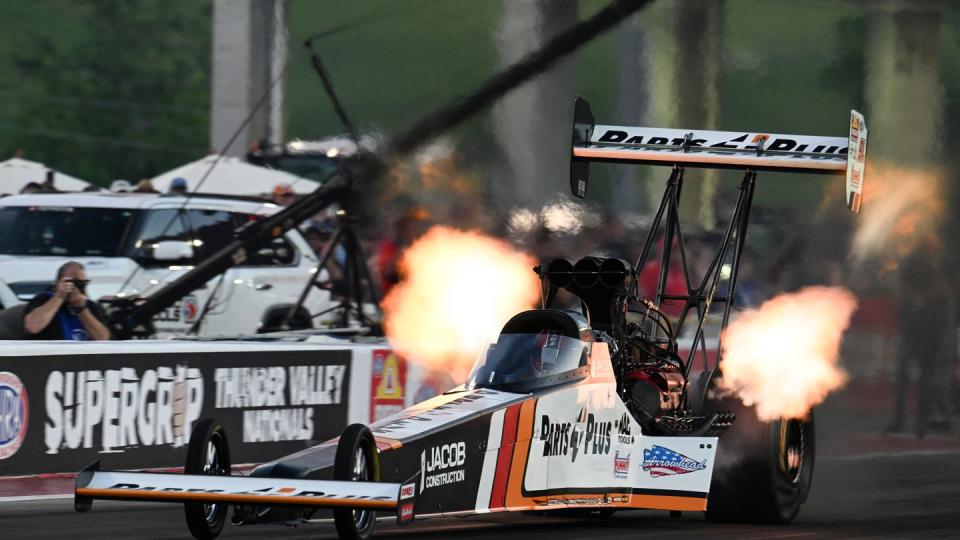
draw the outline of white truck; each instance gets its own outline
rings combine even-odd
[[[238,227],[273,214],[280,208],[267,202],[205,196],[190,197],[150,194],[73,193],[20,195],[0,199],[0,302],[8,309],[11,302],[26,302],[53,283],[59,266],[72,260],[84,263],[90,282],[86,290],[92,299],[149,295],[169,283],[229,241]],[[233,335],[277,327],[315,273],[318,257],[295,227],[239,264],[187,295],[153,319],[158,337],[186,334],[208,309],[194,332],[201,336]],[[295,319],[299,327],[323,326],[323,320],[311,321],[310,316],[335,306],[329,291],[314,286]]]

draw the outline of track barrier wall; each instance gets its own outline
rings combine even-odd
[[[77,471],[98,459],[111,469],[180,468],[185,462],[190,430],[198,420],[212,416],[226,428],[233,463],[258,463],[275,459],[337,436],[351,422],[369,423],[445,390],[416,367],[394,354],[385,343],[369,345],[344,344],[137,341],[93,343],[9,342],[0,343],[0,477]]]

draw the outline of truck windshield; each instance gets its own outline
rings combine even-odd
[[[113,257],[119,255],[121,241],[133,215],[133,211],[128,209],[27,206],[19,207],[0,207],[0,254],[8,255],[55,256],[94,256]]]

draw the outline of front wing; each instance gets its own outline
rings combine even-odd
[[[414,483],[403,485],[399,483],[288,479],[265,477],[217,476],[159,473],[147,473],[100,471],[98,462],[78,473],[75,485],[75,507],[78,512],[91,509],[93,499],[131,500],[161,502],[187,502],[318,507],[325,508],[359,508],[377,510],[396,510],[401,524],[412,520],[415,492]]]

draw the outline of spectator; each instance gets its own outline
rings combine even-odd
[[[393,233],[379,242],[374,258],[380,284],[381,295],[385,296],[393,286],[401,281],[398,265],[402,253],[418,238],[425,233],[429,225],[429,214],[425,209],[413,207],[409,209],[397,220],[392,228]]]
[[[58,270],[55,284],[47,290],[36,295],[25,307],[23,322],[25,331],[31,339],[52,340],[74,340],[78,341],[99,340],[106,340],[110,338],[110,332],[106,324],[106,317],[100,306],[86,297],[85,288],[89,281],[86,276],[85,267],[80,263],[71,261],[62,265]]]
[[[132,187],[130,183],[126,180],[122,179],[117,179],[112,182],[110,186],[110,191],[114,193],[127,193],[131,191]]]
[[[31,194],[40,192],[42,189],[39,183],[35,182],[29,182],[22,187],[19,194]]]
[[[188,185],[186,179],[180,177],[172,179],[169,189],[168,193],[175,194],[186,194],[188,190]]]
[[[158,193],[158,191],[153,187],[152,182],[148,179],[141,179],[137,184],[133,190],[133,192],[138,193]]]
[[[285,183],[278,183],[273,190],[273,202],[279,206],[287,206],[294,202],[295,194],[291,186]]]
[[[321,284],[321,287],[329,289],[334,297],[340,298],[347,295],[345,279],[346,251],[340,243],[330,247],[334,250],[330,255],[324,267],[328,274],[328,281]],[[318,257],[322,257],[333,237],[335,230],[328,224],[310,225],[304,232],[304,237]]]
[[[928,243],[919,247],[899,262],[898,275],[899,280],[896,301],[900,331],[900,345],[898,350],[894,383],[894,404],[893,417],[886,431],[899,432],[905,430],[910,400],[914,405],[914,429],[917,437],[922,438],[931,430],[949,430],[952,417],[948,396],[950,371],[957,346],[955,331],[956,303],[937,247]]]
[[[56,193],[61,192],[54,186],[54,180],[55,172],[52,170],[47,170],[45,180],[40,185],[40,191],[47,193]]]

